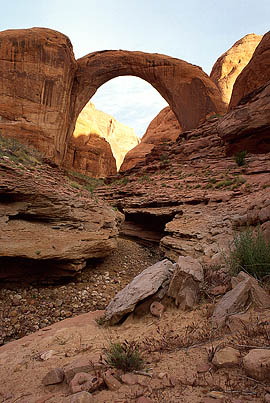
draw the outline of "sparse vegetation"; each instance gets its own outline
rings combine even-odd
[[[235,154],[234,158],[236,163],[239,167],[245,165],[246,161],[245,160],[247,153],[247,151],[243,151],[245,150],[241,151]]]
[[[32,147],[24,145],[13,138],[7,138],[0,135],[0,157],[8,157],[12,161],[17,164],[21,164],[26,167],[29,168],[37,166],[41,164],[42,154],[38,151]]]
[[[256,278],[261,279],[265,276],[270,274],[270,241],[268,241],[264,238],[263,233],[259,226],[255,232],[249,226],[234,236],[233,245],[229,252],[229,255],[225,258],[233,274],[236,274],[243,270],[254,276]]]
[[[125,340],[123,343],[115,342],[116,343],[110,342],[108,347],[104,349],[107,364],[112,367],[123,370],[123,371],[128,372],[143,369],[145,365],[141,353],[140,353],[138,344],[134,341],[129,341]]]

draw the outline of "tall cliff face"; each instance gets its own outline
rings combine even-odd
[[[142,138],[141,143],[134,148],[128,152],[121,167],[120,171],[123,172],[134,167],[137,163],[145,161],[146,157],[156,145],[169,141],[175,141],[179,135],[182,131],[181,127],[170,107],[165,107],[151,122],[148,127],[145,134]]]
[[[215,83],[220,90],[222,98],[225,103],[229,104],[234,84],[238,76],[249,62],[256,48],[262,39],[262,35],[248,34],[239,40],[227,51],[220,56],[215,63],[213,67],[211,72],[210,77]]]
[[[66,128],[69,124],[70,120],[69,114],[72,88],[75,73],[77,66],[73,53],[71,42],[65,35],[49,29],[41,28],[34,28],[21,30],[9,30],[0,32],[0,127],[2,134],[8,133],[8,135],[33,145],[40,150],[44,152],[46,156],[52,157],[56,162],[60,162],[60,156],[63,152],[66,140],[65,136]]]
[[[230,103],[230,109],[236,106],[241,100],[243,98],[260,87],[266,84],[270,79],[270,31],[264,35],[261,41],[255,51],[250,61],[238,77],[235,83]]]
[[[106,139],[110,145],[116,162],[117,169],[119,169],[127,152],[139,144],[140,140],[136,135],[133,129],[119,122],[111,116],[103,112],[96,109],[93,103],[89,102],[88,103],[80,114],[77,120],[75,129],[73,134],[73,138],[77,138],[82,135],[86,136],[90,139],[93,134]]]

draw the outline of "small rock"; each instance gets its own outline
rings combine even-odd
[[[128,385],[135,385],[138,381],[138,376],[136,374],[130,373],[125,373],[127,374],[123,374],[121,377],[122,382]]]
[[[114,391],[118,390],[121,386],[121,383],[112,375],[108,372],[106,372],[103,376],[104,381],[109,389],[109,390]]]
[[[53,368],[46,374],[42,381],[42,382],[45,386],[50,385],[61,383],[64,379],[64,371],[60,368]]]
[[[94,397],[89,393],[85,391],[83,391],[70,396],[64,400],[64,403],[94,403],[95,401]]]
[[[138,398],[136,402],[137,403],[153,403],[153,401],[146,397],[142,396]]]
[[[220,350],[216,351],[214,356],[212,362],[216,367],[221,368],[227,368],[236,366],[240,364],[240,355],[239,351],[231,347],[227,347]]]
[[[77,373],[71,381],[70,384],[70,388],[72,393],[75,393],[83,391],[93,391],[97,389],[101,384],[103,381],[97,377],[93,376],[90,374],[82,372],[78,373]]]
[[[197,366],[197,372],[200,373],[204,373],[209,371],[212,367],[213,366],[209,363],[203,363]]]
[[[207,393],[207,396],[215,399],[223,399],[225,397],[223,393],[219,391],[209,391],[211,392]]]
[[[55,353],[55,351],[53,350],[49,350],[40,354],[40,359],[45,360],[43,361],[50,359]]]
[[[160,302],[156,301],[155,301],[151,304],[150,309],[150,311],[152,315],[158,317],[159,319],[163,315],[165,308]]]
[[[257,380],[261,381],[265,381],[270,379],[270,370],[269,372],[270,364],[270,350],[264,349],[253,349],[244,357],[243,362],[244,368],[247,375]]]

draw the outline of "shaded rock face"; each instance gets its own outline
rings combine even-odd
[[[145,161],[146,154],[149,154],[155,145],[161,143],[169,141],[175,141],[181,132],[182,130],[180,125],[170,107],[165,107],[152,121],[147,128],[146,132],[142,138],[141,143],[134,148],[128,152],[121,167],[120,171],[123,172],[134,167],[137,163]]]
[[[73,137],[69,143],[68,146],[65,159],[62,166],[90,176],[97,178],[102,178],[116,174],[116,162],[109,143],[102,137],[94,133],[87,135],[81,135],[77,137]]]
[[[119,169],[127,152],[139,144],[140,140],[136,135],[133,129],[119,122],[111,116],[103,112],[96,109],[93,103],[88,102],[80,114],[77,120],[76,125],[71,142],[73,142],[82,135],[88,138],[91,143],[91,135],[98,136],[105,139],[110,144],[114,158],[115,158],[117,170]],[[88,140],[85,145],[88,146]]]
[[[1,96],[0,107],[0,131],[3,133],[34,146],[59,163],[66,142],[65,133],[70,121],[69,113],[72,89],[75,71],[77,67],[70,41],[65,35],[49,29],[41,28],[34,28],[21,30],[9,30],[0,32],[0,92]]]
[[[12,161],[6,157],[0,160],[0,175],[1,179],[0,188],[0,280],[21,280],[26,282],[36,280],[55,280],[61,277],[72,277],[85,266],[88,259],[106,256],[117,247],[118,226],[123,216],[104,203],[93,198],[86,190],[73,188],[68,180],[59,172],[45,165],[39,166],[35,171],[26,168],[21,169]]]
[[[262,35],[248,34],[239,40],[227,51],[220,56],[215,63],[213,67],[211,72],[210,77],[215,83],[220,90],[223,101],[227,104],[229,104],[234,84],[236,79],[241,72],[244,68],[249,62],[257,46],[260,42],[262,38]]]
[[[245,97],[241,102],[241,104],[233,109],[220,120],[218,126],[218,131],[220,136],[226,143],[226,153],[229,155],[233,155],[240,151],[245,150],[252,153],[259,153],[263,154],[270,151],[270,80],[268,84],[262,87]]]
[[[0,109],[1,123],[0,128],[8,133],[27,141],[36,146],[48,156],[53,158],[55,162],[62,163],[65,158],[68,143],[71,139],[79,113],[101,85],[113,78],[124,75],[131,75],[139,77],[150,83],[168,103],[184,130],[194,128],[208,114],[212,112],[223,112],[226,108],[220,97],[220,93],[211,79],[198,67],[181,60],[164,55],[127,51],[102,51],[91,53],[75,62],[71,43],[67,37],[55,31],[42,28],[34,28],[23,30],[8,30],[0,33],[0,69],[1,85],[0,89],[1,99]]]
[[[238,105],[241,100],[249,94],[265,84],[269,81],[270,75],[270,31],[263,36],[261,41],[257,47],[250,61],[238,77],[234,85],[229,107],[231,109],[237,105]]]

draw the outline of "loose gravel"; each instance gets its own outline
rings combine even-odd
[[[105,259],[99,260],[87,267],[74,279],[70,282],[62,285],[38,286],[28,285],[24,286],[16,285],[9,287],[1,286],[0,291],[0,345],[27,335],[61,320],[79,315],[94,310],[103,310],[118,291],[125,287],[133,278],[145,269],[161,259],[158,248],[154,247],[148,248],[126,239],[119,239],[118,249]]]

